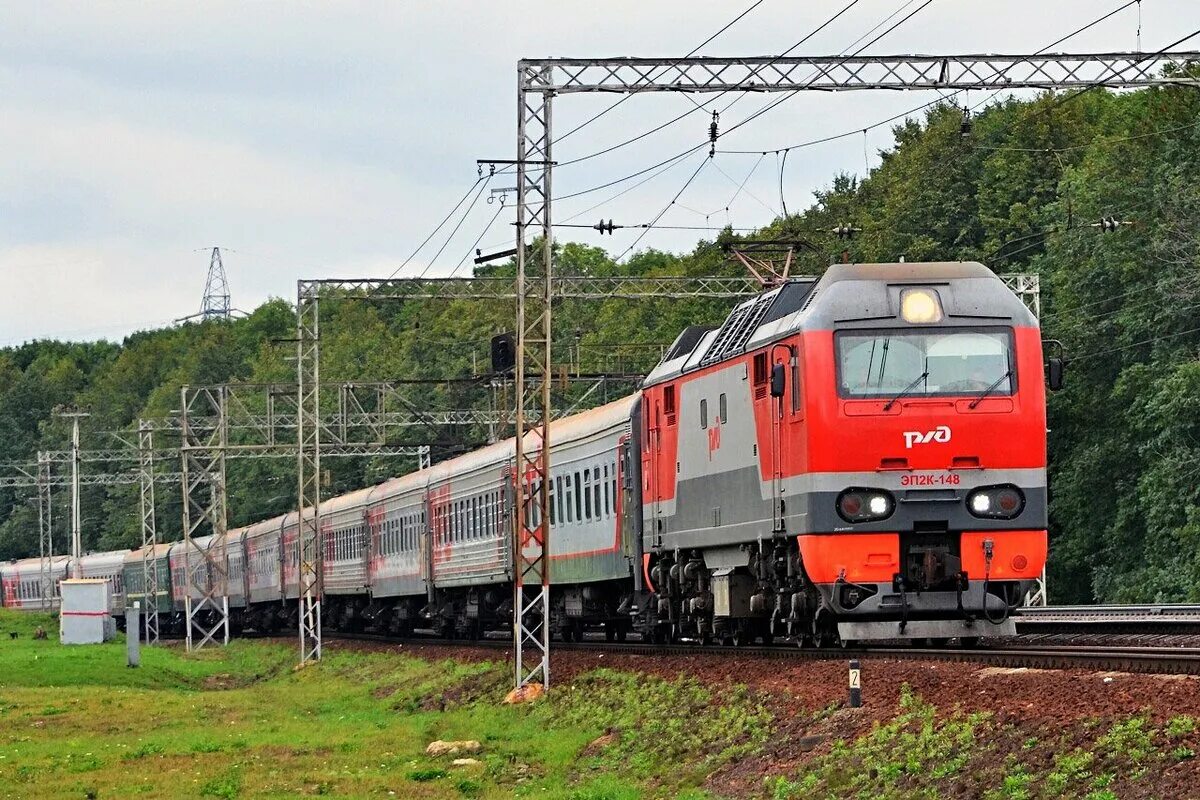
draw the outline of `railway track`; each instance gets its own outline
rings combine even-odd
[[[785,645],[740,647],[705,646],[686,644],[661,645],[642,642],[611,643],[605,641],[555,642],[551,649],[625,655],[781,659],[842,660],[850,658],[865,660],[895,659],[969,662],[1008,668],[1064,669],[1200,676],[1200,637],[1189,646],[1076,644],[1061,644],[1015,639],[986,641],[975,648],[949,647],[916,647],[902,644],[872,647],[822,648],[801,648]],[[412,644],[482,648],[506,651],[512,646],[508,639],[446,640],[431,638],[399,639],[381,635],[325,632],[330,640],[368,641],[389,644]]]
[[[1037,607],[1022,608],[1014,614],[1018,632],[1022,634],[1092,633],[1143,635],[1147,634],[1170,635],[1200,635],[1200,605],[1178,604],[1158,604],[1154,605],[1108,605]]]

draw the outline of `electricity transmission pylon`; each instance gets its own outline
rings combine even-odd
[[[211,250],[211,254],[200,311],[195,314],[180,318],[176,323],[198,318],[202,321],[213,319],[229,320],[231,312],[229,283],[222,261],[221,248],[214,246]]]
[[[222,319],[228,319],[230,315],[230,294],[228,281],[221,257],[220,247],[212,247],[210,263],[207,275],[203,299],[199,316],[204,320],[217,318]]]

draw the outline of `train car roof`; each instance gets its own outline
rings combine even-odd
[[[515,437],[508,438],[434,465],[429,469],[413,472],[384,481],[371,489],[370,501],[374,502],[446,480],[450,477],[504,464],[514,456]],[[627,421],[638,396],[633,394],[594,408],[556,420],[551,423],[551,441],[557,446],[581,440]],[[527,432],[526,445],[534,451],[540,446],[540,434],[535,430]],[[327,509],[323,503],[322,514]]]
[[[0,574],[11,574],[15,572],[23,572],[28,569],[40,570],[41,566],[41,558],[37,557],[33,557],[4,562],[0,562]],[[63,555],[55,555],[50,558],[52,568],[66,564],[70,560],[69,556]]]
[[[286,515],[277,515],[277,516],[266,519],[250,524],[246,529],[247,536],[256,536],[266,532],[277,532],[281,528]]]
[[[372,486],[329,498],[327,501],[322,500],[321,507],[322,515],[341,511],[366,504],[376,487]]]
[[[124,562],[127,566],[132,563],[141,563],[144,557],[144,553],[147,548],[141,548],[127,553],[124,558]],[[153,558],[157,559],[166,557],[174,543],[160,543],[153,546]]]
[[[80,558],[81,564],[88,565],[92,565],[98,563],[122,563],[129,550],[123,548],[122,550],[106,551],[86,554]]]

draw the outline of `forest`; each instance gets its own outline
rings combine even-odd
[[[1049,582],[1051,603],[1200,601],[1200,121],[1200,94],[1185,86],[1124,93],[1098,90],[992,102],[964,126],[962,109],[946,102],[894,126],[894,141],[867,177],[835,174],[801,211],[769,222],[749,238],[799,238],[813,245],[800,256],[795,271],[813,273],[844,254],[853,261],[979,260],[999,273],[1036,273],[1041,277],[1043,338],[1061,341],[1067,360],[1066,387],[1050,396],[1051,552]],[[161,417],[179,408],[181,387],[236,382],[295,382],[295,314],[289,300],[274,299],[241,318],[136,332],[120,342],[36,341],[0,350],[0,462],[33,463],[37,451],[66,449],[71,432],[58,407],[85,408],[84,447],[114,447],[110,431],[135,431],[138,419]],[[488,347],[491,336],[512,328],[512,307],[499,301],[371,302],[347,295],[322,304],[322,379],[328,381],[413,379],[410,400],[417,407],[451,409],[511,403],[511,389],[492,386]],[[556,309],[557,358],[579,373],[644,373],[686,324],[717,324],[729,310],[729,301],[567,302]],[[684,254],[645,249],[618,263],[603,249],[556,241],[556,271],[565,275],[737,275],[745,272],[721,247],[739,238],[728,229]],[[296,507],[295,459],[247,459],[228,462],[229,525],[239,525]],[[83,487],[81,508],[85,549],[118,549],[140,543],[137,485]],[[37,502],[33,489],[0,489],[0,560],[37,554]],[[326,493],[356,488],[416,467],[410,457],[330,459]],[[488,432],[475,425],[405,433],[432,446],[435,460],[485,443]],[[614,380],[599,388],[563,377],[558,403],[583,407],[634,389],[635,380]],[[181,511],[178,485],[159,486],[157,527],[165,539],[179,538]],[[56,490],[53,507],[56,550],[67,541],[69,493]],[[828,232],[839,224],[861,229],[851,240],[839,241]],[[510,263],[477,269],[477,274],[512,275]],[[85,463],[84,473],[109,467]]]

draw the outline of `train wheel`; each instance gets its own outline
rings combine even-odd
[[[615,633],[616,639],[618,643],[625,643],[627,636],[627,629],[623,626],[618,627]]]
[[[605,637],[607,642],[611,643],[615,641],[617,633],[612,623],[605,623]]]
[[[971,649],[977,647],[979,643],[979,637],[960,637],[960,646],[967,649]]]
[[[744,647],[750,644],[751,638],[742,626],[736,628],[732,634],[731,639],[733,646],[738,647]]]
[[[949,639],[944,637],[936,637],[929,640],[931,646],[935,648],[943,648],[947,646]]]
[[[774,641],[774,633],[768,630],[762,634],[761,639],[763,645],[768,647],[773,645]]]

